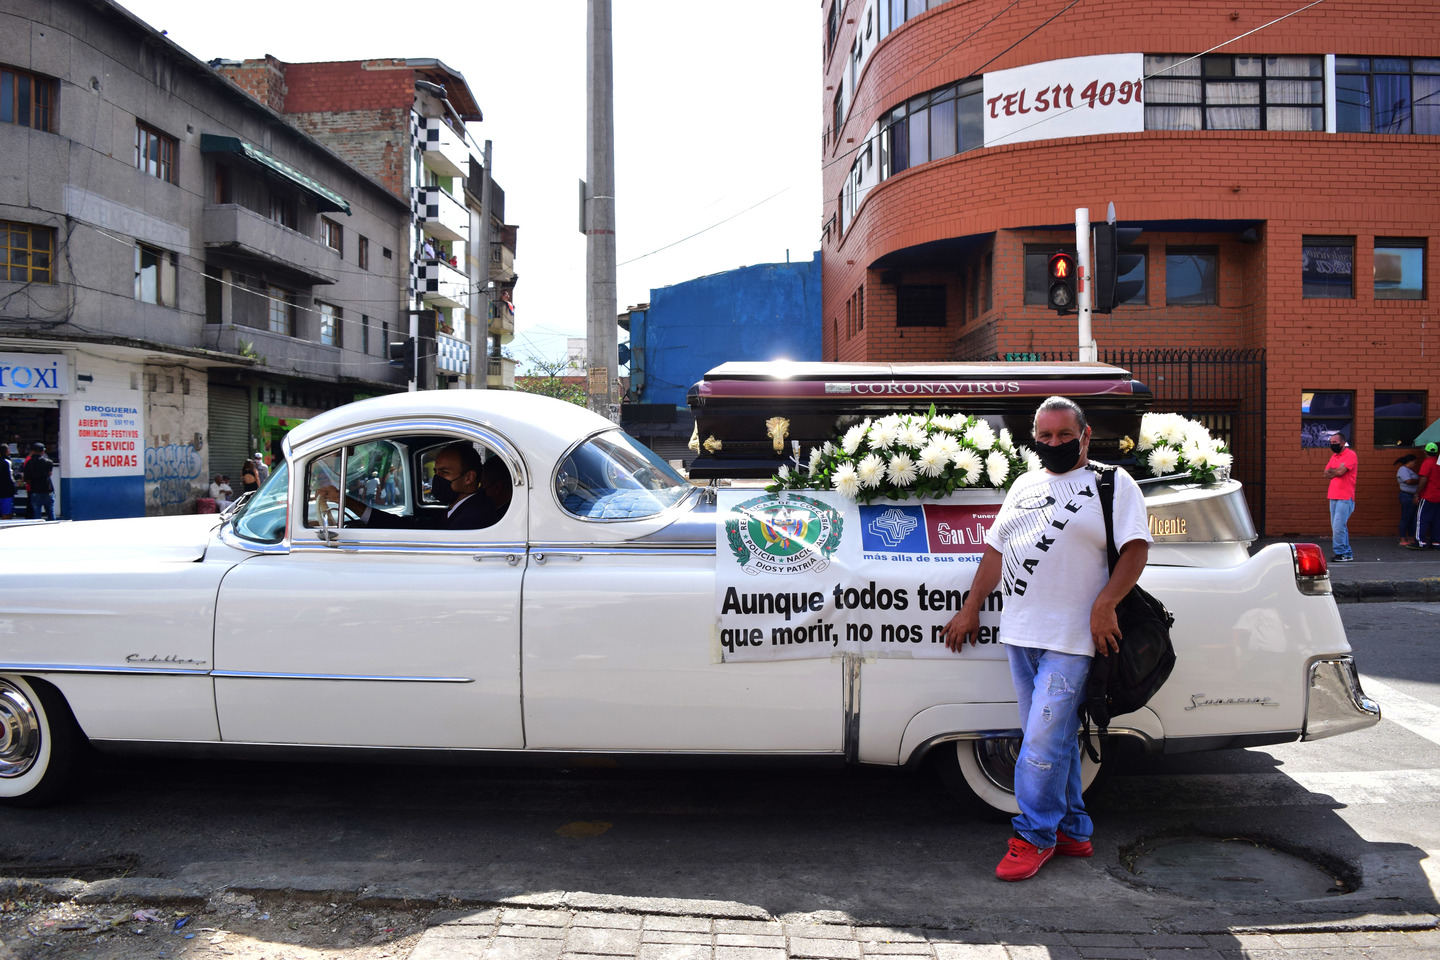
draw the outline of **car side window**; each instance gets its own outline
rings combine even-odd
[[[305,488],[308,493],[304,523],[307,527],[320,526],[316,505],[317,497],[323,490],[331,497],[343,492],[345,505],[344,519],[332,518],[330,522],[341,527],[351,525],[367,508],[402,516],[410,514],[409,486],[405,472],[405,447],[387,438],[356,444],[326,452],[311,459],[306,470]]]

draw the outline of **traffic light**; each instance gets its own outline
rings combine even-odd
[[[1078,308],[1076,279],[1077,263],[1075,255],[1064,252],[1057,252],[1050,257],[1048,265],[1049,286],[1047,304],[1058,313],[1062,314],[1076,312]]]
[[[1121,227],[1109,222],[1101,222],[1093,226],[1093,244],[1095,263],[1092,312],[1110,314],[1114,306],[1127,302],[1144,288],[1145,280],[1143,274],[1133,279],[1119,279],[1144,266],[1144,252],[1126,253],[1121,251],[1132,248],[1142,234],[1142,227]]]
[[[408,379],[414,378],[416,369],[416,339],[408,336],[405,340],[390,342],[387,347],[390,366],[398,367],[406,371]]]

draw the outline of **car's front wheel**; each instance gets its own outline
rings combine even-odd
[[[945,786],[956,799],[968,803],[978,801],[996,813],[1013,815],[1020,812],[1014,791],[1015,769],[1021,742],[1018,738],[994,738],[990,739],[960,740],[936,747],[938,771]],[[1087,791],[1097,782],[1102,771],[1101,765],[1094,762],[1082,751],[1082,790]]]
[[[64,699],[52,686],[40,681],[30,681],[17,677],[0,677],[0,805],[37,806],[52,802],[72,786],[82,770],[87,743]]]

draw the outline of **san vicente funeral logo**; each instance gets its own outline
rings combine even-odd
[[[738,564],[749,575],[769,574],[790,575],[825,571],[839,546],[843,530],[843,518],[837,509],[821,500],[785,491],[755,497],[735,505],[725,523],[728,545]]]

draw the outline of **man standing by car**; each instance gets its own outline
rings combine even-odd
[[[54,464],[46,455],[45,445],[38,441],[32,444],[30,456],[26,459],[22,468],[23,477],[29,491],[27,512],[30,519],[38,519],[43,511],[45,520],[54,521],[52,475]]]
[[[1358,459],[1354,451],[1348,447],[1342,433],[1331,434],[1329,445],[1332,455],[1324,471],[1324,476],[1329,478],[1328,499],[1332,530],[1333,562],[1348,562],[1354,560],[1348,533],[1348,521],[1354,510]]]
[[[1031,877],[1054,855],[1091,857],[1092,822],[1083,804],[1078,710],[1084,701],[1092,656],[1116,653],[1120,636],[1115,607],[1139,579],[1148,557],[1149,534],[1144,498],[1133,478],[1116,470],[1112,528],[1120,557],[1112,574],[1108,568],[1105,523],[1098,493],[1098,474],[1086,468],[1091,431],[1080,407],[1065,397],[1050,397],[1039,406],[1033,423],[1034,447],[1044,469],[1024,474],[1013,484],[987,536],[986,547],[963,607],[945,627],[946,644],[953,652],[978,641],[980,608],[1002,580],[1005,596],[1001,626],[1018,703],[1023,740],[1015,770],[1015,794],[1021,813],[1012,820],[1016,833],[995,872],[1001,880],[1016,881]]]

